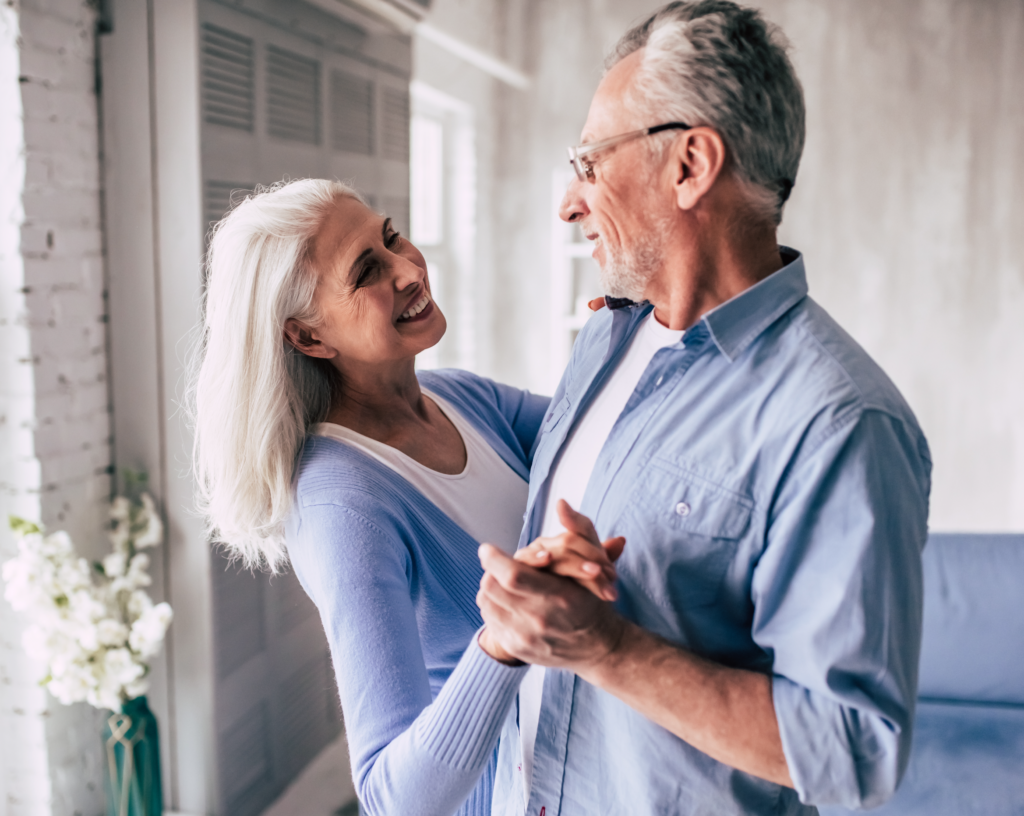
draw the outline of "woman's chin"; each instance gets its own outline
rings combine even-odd
[[[405,324],[416,328],[417,342],[418,349],[415,354],[419,354],[437,345],[446,333],[447,323],[442,311],[432,303],[429,307],[432,311],[427,320],[413,322],[409,321]]]

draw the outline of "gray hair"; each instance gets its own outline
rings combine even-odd
[[[206,293],[204,323],[192,360],[190,406],[195,431],[193,461],[198,487],[197,503],[207,520],[208,534],[249,567],[265,566],[274,571],[286,561],[284,525],[291,511],[294,469],[309,427],[326,416],[338,377],[329,362],[300,354],[285,341],[284,324],[291,317],[315,327],[321,323],[316,296],[319,276],[311,261],[311,246],[327,214],[340,198],[362,199],[354,189],[337,181],[305,179],[258,188],[220,221],[212,231],[206,265]]]
[[[805,109],[801,86],[787,54],[789,43],[779,29],[766,21],[757,10],[740,6],[728,0],[689,0],[669,3],[622,37],[607,61],[608,68],[639,49],[644,49],[641,66],[628,105],[646,120],[644,126],[676,121],[713,127],[724,140],[737,178],[743,183],[755,211],[776,226],[781,222],[783,207],[795,180],[805,140]],[[652,139],[652,149],[662,151],[678,132],[669,131]]]

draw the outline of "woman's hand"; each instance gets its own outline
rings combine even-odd
[[[538,538],[529,545],[515,553],[514,558],[532,567],[545,570],[561,576],[572,578],[599,598],[613,602],[617,597],[615,582],[617,576],[614,563],[621,554],[625,545],[625,538],[620,536],[600,542],[595,529],[589,519],[571,508],[565,500],[559,500],[556,510],[566,532],[555,536]]]

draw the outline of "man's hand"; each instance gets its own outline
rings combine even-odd
[[[615,562],[621,554],[625,545],[625,537],[614,537],[599,543],[595,529],[589,519],[573,510],[567,502],[559,500],[556,510],[566,532],[556,536],[538,538],[528,546],[515,553],[513,558],[537,569],[545,569],[552,573],[573,579],[603,600],[613,601],[617,598]]]
[[[619,643],[626,622],[611,607],[576,581],[538,570],[524,561],[510,558],[496,548],[485,544],[480,547],[481,562],[485,570],[477,598],[486,626],[480,638],[480,646],[498,660],[508,656],[534,664],[582,670],[603,660]],[[558,511],[570,537],[562,542],[568,552],[576,553],[585,544],[575,540],[574,536],[594,547],[600,546],[591,521],[562,503]],[[617,555],[623,545],[611,540],[608,548]]]

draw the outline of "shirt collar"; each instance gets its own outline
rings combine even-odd
[[[699,323],[687,331],[684,340],[694,341],[706,330],[722,353],[731,362],[758,336],[777,319],[808,294],[805,269],[802,254],[788,247],[779,246],[784,266],[761,281],[705,314]],[[638,303],[626,298],[616,298],[605,295],[605,303],[610,310],[620,310],[629,307],[646,307],[649,301]]]
[[[706,326],[713,340],[725,357],[731,362],[745,350],[766,328],[807,295],[808,289],[803,259],[800,253],[788,247],[780,247],[780,253],[785,266],[704,315],[701,320]]]

